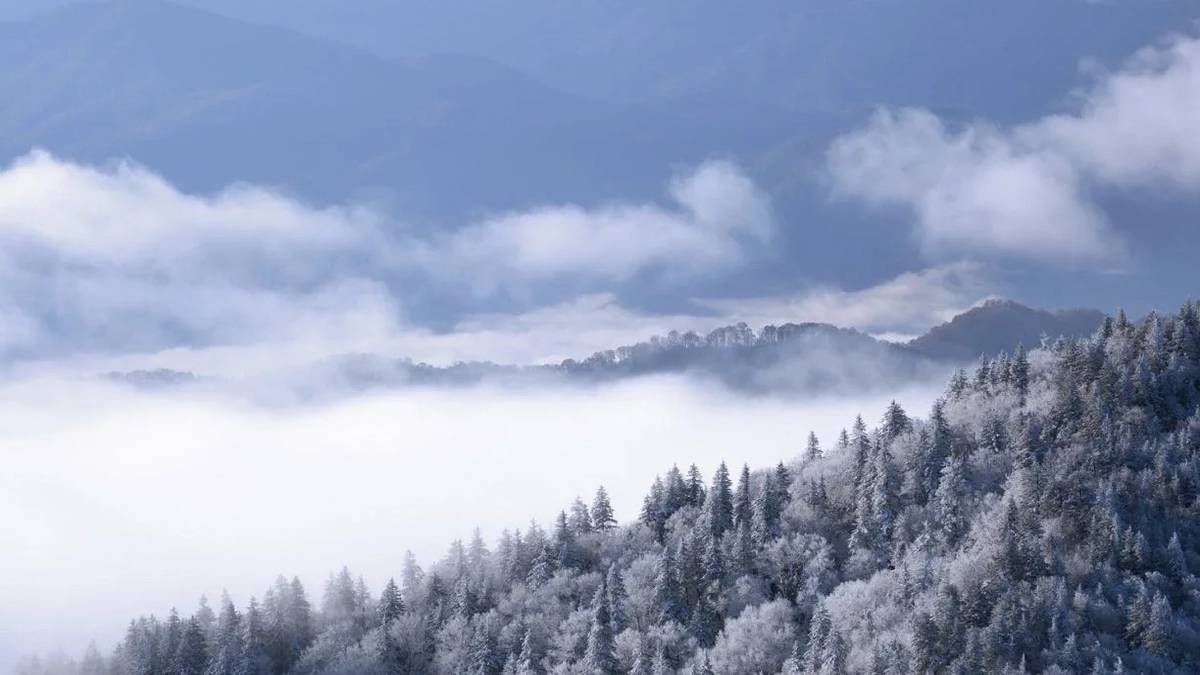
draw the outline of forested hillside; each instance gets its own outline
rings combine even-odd
[[[615,514],[602,488],[588,504],[577,500],[544,529],[534,523],[503,534],[491,550],[481,538],[453,544],[444,559],[423,569],[412,559],[381,589],[370,589],[346,569],[331,575],[320,591],[281,577],[259,599],[225,598],[192,611],[132,620],[125,640],[108,654],[93,648],[78,662],[30,663],[25,673],[249,674],[254,673],[655,673],[1183,673],[1200,671],[1200,504],[1200,307],[1190,303],[1173,315],[1151,315],[1137,325],[1118,315],[1091,337],[981,362],[973,372],[958,372],[925,420],[892,404],[872,429],[859,417],[837,439],[808,438],[791,461],[755,471],[718,466],[708,482],[697,467],[673,468],[652,482],[640,514]]]

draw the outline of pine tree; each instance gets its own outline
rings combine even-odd
[[[382,592],[378,605],[378,609],[381,622],[386,627],[393,621],[399,618],[404,612],[404,604],[398,588],[393,578],[389,579]]]
[[[683,600],[674,557],[669,547],[664,549],[660,558],[657,570],[655,588],[655,598],[658,609],[658,621],[663,622],[673,621],[682,624],[686,622],[686,610]]]
[[[541,550],[531,565],[526,581],[530,588],[538,588],[548,581],[558,569],[559,556],[550,543],[546,543],[542,546]]]
[[[1190,576],[1185,554],[1180,543],[1180,541],[1177,531],[1171,537],[1166,550],[1167,569],[1174,578],[1178,580],[1183,580]]]
[[[867,432],[866,426],[860,414],[855,418],[852,428],[852,432],[848,446],[854,454],[853,465],[853,485],[856,496],[861,492],[865,475],[868,469],[868,463],[871,447],[870,439]]]
[[[1011,581],[1020,581],[1025,579],[1027,575],[1026,554],[1026,547],[1023,537],[1022,523],[1015,502],[1009,498],[1006,505],[1000,532],[1000,541],[997,553],[997,563],[1002,573]]]
[[[270,672],[270,661],[264,619],[255,598],[252,596],[242,621],[242,630],[243,654],[242,665],[238,671],[239,675],[265,675]]]
[[[817,461],[823,458],[823,452],[820,446],[818,437],[814,432],[810,431],[807,441],[804,457],[806,463]]]
[[[222,609],[217,621],[216,638],[213,645],[212,656],[208,670],[209,675],[237,675],[241,667],[244,656],[244,649],[241,618],[227,594],[222,597]]]
[[[752,537],[757,547],[763,547],[777,536],[779,516],[778,494],[774,484],[772,475],[768,474],[763,481],[751,507],[751,529]]]
[[[733,524],[733,509],[730,477],[725,462],[721,462],[714,476],[710,494],[706,500],[708,528],[712,536],[718,538],[727,531],[731,529]]]
[[[889,443],[911,428],[911,421],[907,414],[899,404],[894,400],[892,400],[885,413],[880,430],[883,436],[884,443]]]
[[[574,559],[575,534],[573,529],[571,528],[565,511],[560,511],[556,519],[554,538],[554,544],[559,553],[560,557],[559,562],[562,567],[568,567],[573,565]]]
[[[688,490],[682,474],[677,465],[673,465],[667,474],[664,484],[664,509],[665,517],[668,518],[681,508],[688,504]]]
[[[688,505],[699,508],[704,505],[705,497],[705,489],[702,476],[698,468],[694,463],[689,466],[686,482],[686,496]]]
[[[201,675],[208,670],[208,650],[204,630],[197,618],[193,618],[188,621],[175,656],[174,669],[179,675]]]
[[[1030,366],[1027,353],[1023,344],[1018,345],[1011,368],[1012,384],[1018,393],[1023,404],[1028,393],[1030,379]]]
[[[703,572],[703,578],[706,586],[710,584],[716,584],[719,589],[724,582],[726,570],[723,554],[718,538],[709,536],[707,542],[702,562]]]
[[[660,476],[656,476],[652,484],[650,492],[644,497],[642,509],[640,515],[640,520],[654,532],[660,542],[663,538],[665,525],[668,515],[666,511],[666,497],[664,484]]]
[[[626,627],[626,619],[625,606],[627,597],[623,579],[617,564],[611,564],[607,571],[605,581],[605,587],[608,594],[608,606],[613,632],[618,633]]]
[[[776,467],[772,481],[772,485],[774,497],[774,508],[777,516],[782,514],[790,502],[791,498],[791,488],[793,480],[790,472],[783,462],[779,462]]]
[[[604,487],[600,486],[597,491],[592,504],[590,513],[592,525],[597,531],[606,532],[611,530],[616,527],[617,523],[614,516],[614,512],[610,502],[609,497]]]
[[[717,584],[713,583],[702,589],[698,596],[695,605],[692,610],[688,628],[689,632],[701,647],[708,648],[712,646],[721,628],[722,621],[718,606],[719,598],[719,588]]]
[[[899,488],[894,464],[888,443],[881,441],[874,455],[874,463],[873,480],[871,486],[871,514],[875,521],[872,529],[875,535],[874,550],[884,556],[888,550],[899,508]]]
[[[931,617],[926,612],[920,611],[913,615],[911,626],[912,639],[911,646],[911,671],[915,674],[921,674],[932,672],[937,664],[936,654],[938,650],[937,639],[938,641],[937,626]]]
[[[540,665],[540,652],[536,644],[532,631],[527,629],[524,635],[519,653],[517,657],[517,675],[541,675],[543,671]]]
[[[285,610],[286,632],[288,645],[288,663],[289,667],[312,642],[315,634],[311,606],[303,586],[298,577],[293,577],[288,586],[288,596]]]
[[[1151,605],[1145,638],[1145,646],[1151,652],[1159,656],[1170,657],[1174,638],[1174,618],[1170,604],[1166,596],[1160,593],[1156,593]]]
[[[609,601],[606,587],[602,584],[595,593],[592,604],[592,616],[583,663],[588,672],[600,675],[607,675],[619,672],[614,649],[614,633],[609,610]]]
[[[201,595],[198,608],[194,615],[193,615],[203,632],[206,639],[211,641],[215,636],[217,618],[216,614],[211,608],[205,595]]]
[[[502,665],[498,660],[495,643],[488,628],[483,621],[475,623],[468,648],[468,675],[497,675]]]
[[[943,467],[935,500],[935,511],[939,528],[939,537],[944,546],[953,549],[967,532],[968,524],[966,513],[969,487],[966,478],[966,458],[951,458]]]
[[[832,628],[832,624],[830,616],[822,601],[818,601],[810,621],[808,639],[804,659],[804,670],[808,673],[815,673],[820,670],[826,649],[828,639]]]
[[[742,471],[738,482],[733,505],[733,527],[740,528],[743,523],[750,524],[752,503],[751,502],[751,484],[750,473],[748,465],[743,465]]]
[[[568,524],[571,530],[576,536],[588,534],[592,532],[594,528],[593,523],[588,508],[580,498],[576,497],[572,504]]]

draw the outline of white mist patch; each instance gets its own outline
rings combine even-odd
[[[328,572],[347,564],[375,589],[398,571],[406,548],[426,565],[478,525],[490,544],[504,527],[527,527],[532,516],[545,525],[578,494],[588,500],[599,484],[608,487],[621,522],[634,518],[653,476],[675,464],[695,463],[710,477],[719,460],[761,468],[798,455],[811,428],[830,446],[837,431],[861,412],[869,420],[880,414],[891,397],[802,401],[739,397],[676,378],[657,378],[598,388],[407,390],[360,396],[315,406],[265,409],[231,395],[139,392],[93,381],[33,380],[0,388],[0,529],[6,536],[0,571],[0,667],[25,653],[61,647],[77,654],[92,637],[107,646],[119,639],[126,621],[139,613],[192,612],[201,592],[213,599],[226,587],[240,605],[266,588],[276,573],[299,574],[315,599]],[[897,399],[914,414],[925,414],[939,390],[932,387],[898,392]]]

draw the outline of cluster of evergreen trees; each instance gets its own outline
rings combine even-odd
[[[729,673],[1179,673],[1200,672],[1200,493],[1200,310],[1190,303],[1171,316],[1151,315],[1137,325],[1118,315],[1093,336],[981,362],[973,374],[959,371],[925,420],[914,419],[893,403],[873,430],[860,417],[827,448],[812,434],[794,462],[757,472],[742,468],[735,481],[723,463],[707,483],[695,466],[654,479],[637,521],[619,525],[602,488],[590,506],[578,500],[546,532],[536,525],[503,534],[493,552],[479,539],[453,545],[445,558],[424,571],[412,560],[377,596],[346,570],[329,578],[319,609],[311,609],[300,581],[279,579],[263,597],[239,610],[225,597],[215,613],[204,602],[191,617],[138,618],[111,655],[92,649],[79,663],[30,664],[27,673],[211,674],[306,673],[465,673],[473,675]]]

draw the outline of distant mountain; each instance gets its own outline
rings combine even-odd
[[[974,359],[982,355],[994,355],[1004,351],[1011,351],[1021,344],[1028,348],[1038,347],[1044,338],[1053,339],[1060,337],[1084,337],[1093,333],[1105,319],[1104,313],[1090,309],[1074,309],[1053,312],[1031,308],[1009,300],[989,300],[981,305],[965,312],[908,343],[907,347],[914,352],[933,359],[962,361]]]
[[[286,385],[302,397],[325,397],[343,392],[410,386],[463,386],[485,382],[517,386],[539,383],[593,383],[664,374],[686,374],[716,381],[734,390],[752,393],[827,394],[879,391],[943,375],[953,367],[1015,349],[1020,343],[1032,348],[1040,345],[1043,337],[1083,337],[1094,333],[1105,317],[1097,310],[1043,311],[1005,300],[991,300],[962,314],[905,345],[882,341],[855,330],[821,323],[767,325],[756,332],[744,323],[717,328],[705,334],[675,332],[550,365],[516,365],[466,361],[442,367],[378,354],[352,354],[328,359],[294,373]],[[190,384],[198,380],[192,373],[158,370],[108,374],[109,379],[142,387]]]
[[[313,201],[341,201],[357,194],[394,205],[401,213],[437,220],[549,202],[658,195],[674,162],[698,161],[723,147],[695,142],[709,133],[703,124],[628,106],[599,103],[562,92],[483,57],[443,55],[408,64],[279,28],[247,23],[190,7],[152,0],[120,0],[74,4],[18,21],[0,23],[0,159],[19,156],[38,146],[75,160],[95,162],[130,156],[188,190],[209,191],[240,181],[280,186]]]
[[[602,351],[582,359],[568,359],[558,364],[525,366],[473,361],[440,366],[371,354],[355,354],[330,359],[296,373],[287,384],[302,397],[322,397],[341,392],[409,386],[461,386],[485,382],[519,387],[536,383],[587,384],[666,374],[686,374],[718,382],[732,389],[750,393],[828,394],[876,391],[930,375],[943,375],[949,366],[913,353],[902,346],[883,342],[856,331],[823,324],[809,323],[766,326],[756,333],[744,323],[718,328],[705,335],[673,332],[639,343]]]

